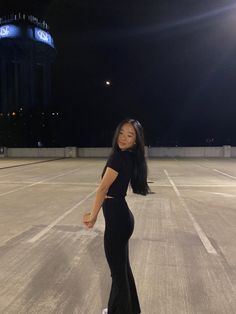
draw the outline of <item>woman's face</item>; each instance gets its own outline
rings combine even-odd
[[[126,150],[134,146],[134,145],[136,141],[136,133],[134,127],[129,123],[125,123],[121,128],[119,133],[117,143],[120,149],[122,150]]]

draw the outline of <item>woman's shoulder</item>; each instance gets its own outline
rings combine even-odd
[[[113,168],[113,169],[117,171],[120,170],[122,162],[121,163],[122,157],[121,152],[119,151],[113,151],[108,158],[107,163],[107,167]]]
[[[116,169],[120,168],[119,169],[130,160],[132,160],[133,155],[130,151],[124,150],[126,151],[118,150],[114,150],[110,155],[107,162],[107,166],[113,168],[115,165]]]
[[[123,157],[122,156],[122,151],[114,150],[116,151],[112,151],[110,154],[108,159],[119,158]]]

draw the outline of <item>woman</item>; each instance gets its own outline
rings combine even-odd
[[[128,207],[125,198],[129,182],[134,193],[145,195],[150,191],[147,182],[147,166],[144,154],[144,138],[142,126],[137,120],[131,119],[126,119],[119,124],[115,132],[113,143],[112,152],[103,171],[102,179],[97,191],[95,201],[91,213],[84,214],[84,223],[88,228],[92,228],[96,221],[99,211],[102,205],[105,219],[105,224],[104,245],[106,258],[111,272],[112,284],[108,305],[108,309],[103,310],[102,314],[137,314],[141,313],[139,302],[134,279],[132,273],[129,262],[128,247],[128,241],[133,232],[134,226],[134,219],[132,214]]]

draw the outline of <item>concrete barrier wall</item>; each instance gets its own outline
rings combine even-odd
[[[111,147],[107,147],[105,148],[77,148],[77,156],[80,157],[108,157],[111,151]]]
[[[36,158],[43,157],[53,157],[60,158],[65,157],[65,148],[8,148],[6,153],[7,157],[38,157]]]
[[[231,157],[236,157],[236,147],[231,147]]]
[[[224,148],[222,147],[150,147],[152,148],[148,148],[148,156],[151,157],[223,157],[224,155]]]
[[[1,157],[21,157],[54,158],[62,158],[67,157],[69,158],[84,157],[88,158],[97,157],[105,158],[108,157],[111,151],[111,147],[97,148],[86,148],[68,147],[63,148],[4,148],[4,154],[1,154]],[[236,147],[226,146],[221,147],[145,147],[145,152],[146,156],[151,158],[160,157],[219,157],[236,157]]]

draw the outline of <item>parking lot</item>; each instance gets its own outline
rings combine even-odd
[[[86,230],[82,223],[83,213],[90,210],[106,159],[90,158],[69,159],[0,159],[0,313],[28,313],[101,314],[102,308],[106,307],[110,288],[111,280],[103,249],[104,221],[102,211],[93,230]],[[149,172],[148,180],[153,193],[146,196],[135,195],[129,190],[127,197],[128,204],[135,217],[135,230],[130,242],[130,258],[143,314],[236,314],[236,159],[197,158],[185,159],[169,159],[161,158],[148,160]]]

